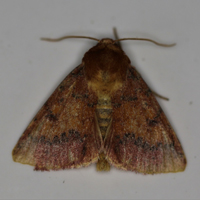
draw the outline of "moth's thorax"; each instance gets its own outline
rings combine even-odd
[[[112,39],[102,39],[97,45],[92,48],[85,54],[83,58],[83,62],[85,69],[86,78],[88,82],[89,87],[98,93],[110,93],[120,88],[123,84],[123,83],[126,79],[127,67],[129,66],[130,62],[129,58],[128,58],[122,50],[116,45]]]

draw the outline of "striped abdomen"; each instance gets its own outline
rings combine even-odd
[[[101,98],[98,100],[97,111],[96,109],[97,113],[97,116],[98,122],[102,136],[103,140],[105,138],[106,132],[111,121],[112,108],[110,98],[107,98],[103,97],[105,98]]]

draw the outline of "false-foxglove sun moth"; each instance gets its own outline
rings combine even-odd
[[[97,171],[106,171],[110,170],[110,165],[120,169],[133,171],[148,174],[175,172],[184,171],[186,164],[186,159],[180,143],[176,135],[150,89],[135,68],[131,66],[129,59],[117,43],[123,39],[113,40],[108,38],[100,40],[94,38],[79,36],[82,38],[87,38],[97,40],[98,44],[85,53],[81,64],[77,67],[64,79],[30,123],[22,135],[14,148],[12,153],[14,161],[34,166],[36,170],[58,170],[63,169],[85,167],[93,163],[97,163]],[[57,39],[43,39],[50,41],[57,41],[72,37],[80,37],[78,36],[68,36]],[[138,38],[125,38],[132,39],[146,40],[163,46],[167,46],[148,39]]]

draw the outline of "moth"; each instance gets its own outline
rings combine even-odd
[[[186,158],[180,143],[175,133],[158,103],[153,93],[141,76],[131,64],[129,59],[119,45],[119,41],[128,39],[135,40],[145,40],[163,46],[173,46],[161,44],[149,39],[141,38],[125,38],[113,40],[108,38],[100,39],[82,36],[67,36],[56,39],[43,38],[43,40],[52,41],[58,41],[69,38],[86,38],[98,41],[97,45],[91,48],[84,56],[81,64],[72,71],[60,84],[30,123],[18,141],[12,152],[13,160],[19,163],[33,165],[35,170],[58,170],[62,169],[86,167],[92,163],[96,163],[97,171],[110,171],[110,165],[120,169],[133,171],[145,174],[152,174],[184,171],[186,164]]]

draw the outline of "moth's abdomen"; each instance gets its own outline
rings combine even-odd
[[[112,108],[111,101],[109,97],[102,95],[104,96],[99,97],[97,106],[96,110],[97,116],[98,126],[99,126],[103,141],[105,139],[108,129],[108,128],[110,125],[112,117]],[[98,161],[96,165],[97,171],[109,171],[110,169],[110,165],[107,160],[104,152],[101,152],[99,155]]]
[[[110,98],[99,98],[97,107],[96,111],[97,113],[97,117],[98,123],[103,139],[105,138],[106,132],[111,122],[112,108]]]

